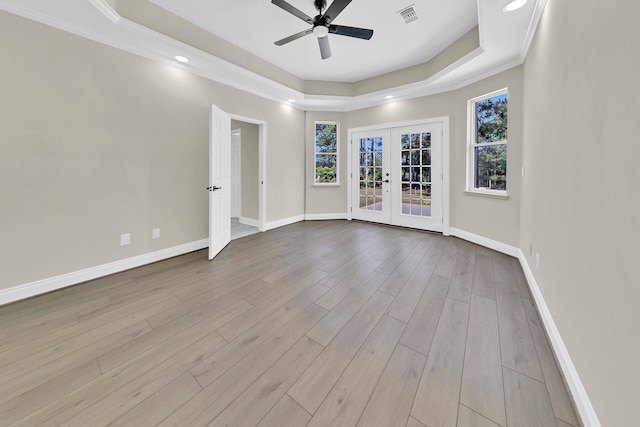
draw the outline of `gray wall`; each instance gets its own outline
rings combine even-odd
[[[0,136],[0,181],[2,200],[0,216],[0,290],[208,238],[208,159],[209,104],[213,102],[228,112],[267,122],[267,179],[266,218],[267,222],[304,214],[304,112],[272,102],[165,65],[139,57],[0,11],[0,83],[2,132]],[[119,235],[131,232],[132,245],[120,247]],[[161,239],[151,240],[151,230],[161,227]]]
[[[637,426],[640,414],[640,192],[636,177],[640,155],[638,108],[640,100],[640,85],[638,81],[640,27],[637,20],[640,15],[640,3],[633,1],[619,2],[567,0],[549,1],[524,67],[525,102],[524,161],[526,176],[523,182],[523,195],[520,246],[525,254],[588,394],[603,426]],[[535,270],[535,253],[540,253],[540,268]],[[534,256],[528,255],[531,243]]]
[[[231,125],[231,129],[241,129],[241,216],[250,219],[259,220],[259,126],[255,124],[232,120]]]

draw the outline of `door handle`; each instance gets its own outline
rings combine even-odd
[[[218,190],[222,189],[221,187],[213,186],[209,186],[211,187],[207,187],[206,189],[212,192]]]
[[[388,179],[384,180],[381,182],[388,183],[391,181]]]

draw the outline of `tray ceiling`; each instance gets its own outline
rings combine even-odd
[[[326,60],[320,59],[317,40],[311,35],[280,47],[273,45],[274,41],[308,28],[307,24],[265,0],[55,0],[0,0],[0,9],[142,56],[147,57],[270,99],[286,102],[292,100],[297,108],[347,111],[387,102],[390,94],[396,99],[404,99],[452,90],[522,63],[547,0],[529,0],[526,6],[516,12],[504,13],[502,9],[507,0],[410,0],[406,2],[378,0],[354,0],[335,20],[336,24],[374,29],[374,36],[368,41],[329,34],[333,56]],[[288,0],[293,5],[310,16],[315,16],[312,0]],[[408,6],[413,7],[419,19],[407,24],[398,12]],[[176,54],[190,58],[189,64],[181,64],[174,59]]]

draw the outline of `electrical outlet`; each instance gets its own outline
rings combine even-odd
[[[125,233],[127,234],[121,234],[120,237],[120,245],[122,246],[129,245],[130,243],[130,233]]]
[[[540,257],[539,253],[536,253],[536,259],[535,261],[536,269],[539,269],[540,265]]]
[[[152,237],[153,239],[157,239],[160,238],[160,228],[154,228],[152,231]]]

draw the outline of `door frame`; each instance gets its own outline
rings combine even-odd
[[[259,179],[259,201],[259,208],[258,229],[262,232],[266,231],[266,195],[267,183],[265,178],[266,176],[266,158],[267,136],[267,122],[262,120],[246,117],[231,113],[228,113],[232,120],[240,121],[252,124],[258,125],[258,140],[259,162],[259,169],[258,173]]]
[[[242,153],[242,139],[241,128],[236,129],[232,129],[231,132],[231,184],[232,191],[231,196],[231,218],[235,217],[240,218],[242,211],[242,161],[241,157]],[[233,204],[235,197],[233,190],[234,184],[238,184],[239,189],[237,194],[238,200],[237,199],[238,208],[237,215],[234,215],[234,204]],[[239,157],[238,160],[238,175],[236,180],[234,174],[235,167],[234,164],[234,156],[233,158],[234,150]],[[237,145],[236,145],[234,137],[238,136]]]
[[[347,197],[348,201],[347,206],[347,219],[352,221],[353,203],[352,197],[354,173],[352,164],[353,156],[353,133],[365,131],[372,131],[391,128],[419,125],[425,124],[442,123],[442,138],[442,206],[443,228],[442,234],[446,236],[450,235],[450,149],[449,145],[450,139],[449,116],[431,118],[408,121],[387,123],[361,127],[349,128],[347,132],[349,141],[348,156],[348,175]]]

